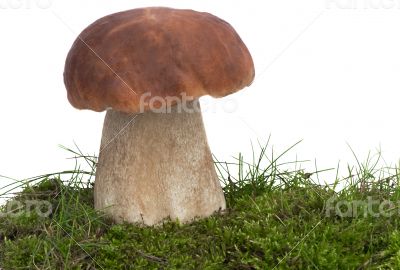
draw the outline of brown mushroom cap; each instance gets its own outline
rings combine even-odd
[[[188,10],[152,7],[131,10],[110,15],[99,19],[84,30],[74,43],[67,57],[64,74],[64,79],[70,103],[78,109],[90,109],[96,111],[102,111],[108,108],[124,112],[139,113],[143,94],[161,98],[186,96],[193,99],[206,95],[222,97],[235,92],[251,84],[254,78],[254,65],[250,54],[244,43],[230,24],[210,14]]]

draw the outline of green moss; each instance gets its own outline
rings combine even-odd
[[[229,207],[225,212],[188,224],[167,221],[159,227],[144,227],[131,224],[115,224],[93,209],[93,187],[91,179],[82,181],[83,172],[75,171],[70,181],[62,182],[60,175],[45,176],[30,184],[13,200],[24,202],[31,200],[45,201],[51,204],[51,214],[46,216],[24,209],[16,209],[3,206],[2,213],[13,213],[0,217],[0,266],[4,269],[189,269],[274,269],[378,269],[400,269],[400,232],[398,228],[398,214],[387,217],[377,217],[362,214],[352,217],[342,217],[337,214],[326,215],[326,202],[334,195],[342,201],[367,200],[368,196],[381,201],[387,199],[397,202],[400,192],[396,184],[383,186],[378,180],[367,189],[361,189],[363,182],[353,183],[337,194],[332,187],[316,185],[304,171],[282,172],[270,165],[270,171],[257,169],[245,177],[239,177],[234,181],[228,179],[224,189]]]

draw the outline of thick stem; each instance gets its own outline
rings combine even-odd
[[[197,217],[206,217],[221,209],[225,209],[225,199],[215,169],[210,150],[208,145],[200,110],[187,110],[196,106],[199,108],[198,100],[186,104],[185,110],[178,106],[172,107],[170,113],[164,113],[148,112],[140,114],[129,124],[135,115],[131,115],[110,110],[105,116],[99,161],[97,168],[95,186],[95,207],[106,212],[111,217],[118,222],[138,222],[150,225],[160,223],[164,218],[178,219],[182,222],[188,222]]]

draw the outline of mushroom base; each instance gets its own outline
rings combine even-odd
[[[104,212],[118,222],[141,223],[147,225],[157,224],[168,218],[185,223],[198,218],[210,216],[216,211],[225,209],[226,205],[224,195],[217,176],[206,136],[198,100],[183,104],[186,106],[173,106],[168,113],[147,112],[135,115],[123,113],[111,110],[107,112],[104,123],[103,132],[95,182],[95,208]]]

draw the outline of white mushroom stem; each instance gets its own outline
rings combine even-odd
[[[123,113],[111,110],[107,112],[104,123],[103,132],[95,182],[95,208],[103,211],[118,222],[136,222],[152,225],[159,223],[164,219],[169,218],[183,222],[188,222],[197,217],[206,217],[226,207],[224,196],[217,176],[206,136],[198,100],[186,103],[184,108],[175,105],[168,113],[147,112],[135,115]]]

